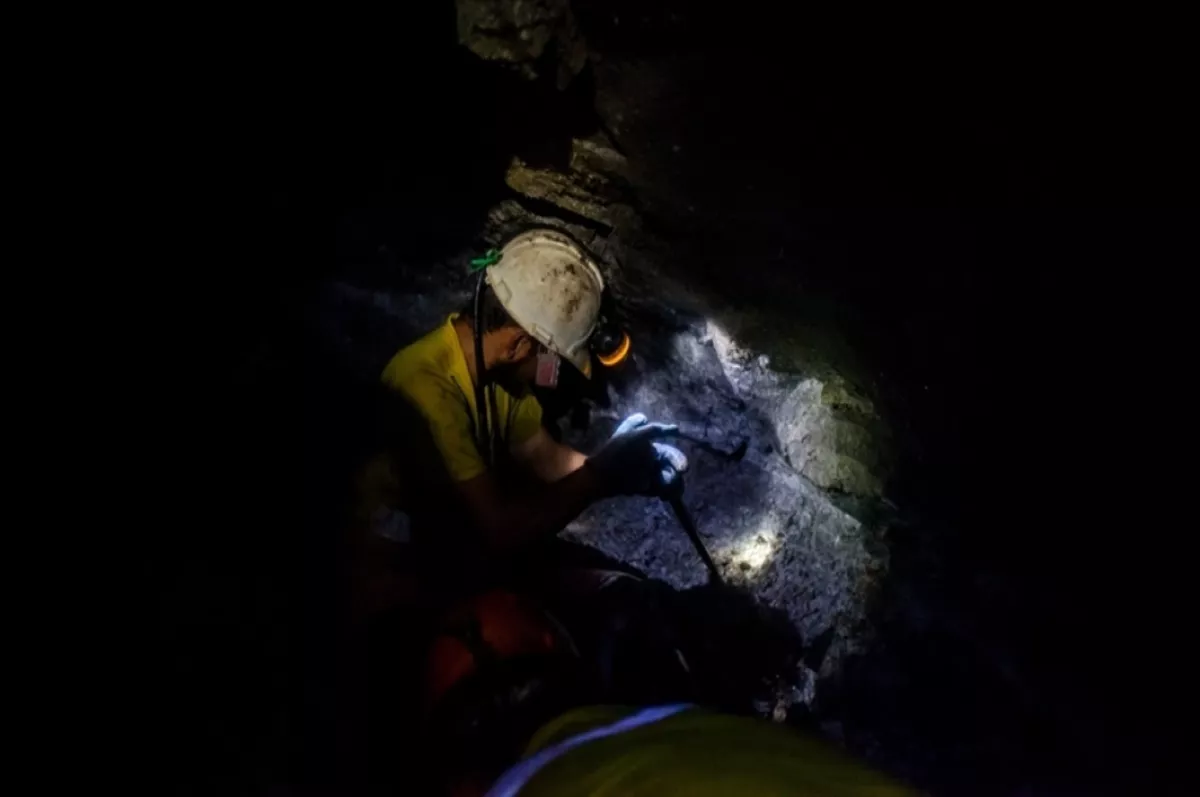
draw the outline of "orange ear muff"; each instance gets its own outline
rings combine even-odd
[[[618,343],[607,351],[599,350],[596,351],[598,361],[606,367],[613,367],[619,364],[627,358],[631,350],[631,339],[627,333],[622,330],[620,332],[621,337]]]

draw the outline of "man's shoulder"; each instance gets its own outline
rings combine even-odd
[[[429,399],[442,398],[462,392],[454,377],[454,351],[452,345],[456,343],[447,333],[447,324],[442,324],[421,338],[399,350],[386,365],[381,375],[384,384],[405,394],[414,399]]]

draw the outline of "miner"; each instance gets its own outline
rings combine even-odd
[[[554,439],[542,424],[542,410],[531,387],[554,387],[563,361],[590,380],[594,356],[611,365],[629,353],[629,338],[601,318],[604,279],[592,256],[571,237],[554,230],[540,229],[519,234],[483,262],[472,302],[422,338],[397,352],[381,374],[387,393],[388,452],[373,461],[360,484],[360,527],[369,528],[370,546],[398,550],[380,540],[403,544],[415,560],[443,568],[436,580],[440,586],[477,577],[501,564],[526,564],[546,556],[556,560],[589,558],[553,538],[593,502],[615,495],[662,495],[677,487],[688,462],[681,451],[660,441],[678,433],[675,426],[650,422],[640,413],[625,420],[599,450],[588,456]],[[419,576],[431,577],[430,565],[422,563]]]

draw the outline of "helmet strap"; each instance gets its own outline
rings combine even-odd
[[[488,435],[487,424],[487,402],[484,383],[484,289],[485,271],[480,271],[479,280],[475,281],[474,317],[472,321],[472,332],[475,342],[475,417],[479,419],[479,427],[475,430],[479,437],[479,449],[487,466],[491,467],[492,459],[491,435]]]
[[[474,353],[476,367],[475,390],[475,401],[478,424],[479,447],[485,463],[490,468],[492,464],[492,442],[489,427],[487,389],[485,385],[485,363],[483,341],[483,299],[485,280],[485,270],[481,270],[476,285],[473,302],[473,331]]]

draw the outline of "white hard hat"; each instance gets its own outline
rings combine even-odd
[[[499,262],[487,269],[486,279],[497,299],[512,319],[529,334],[552,351],[570,362],[587,378],[592,374],[589,340],[598,322],[604,285],[600,270],[590,256],[569,236],[551,229],[537,229],[517,235],[502,248]]]

